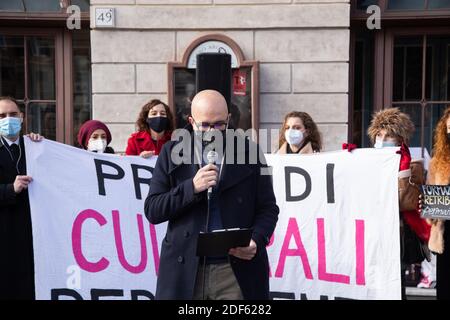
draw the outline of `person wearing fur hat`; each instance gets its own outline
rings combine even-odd
[[[105,153],[109,153],[114,154],[114,149],[108,146],[112,140],[111,134],[107,126],[103,122],[96,120],[87,120],[80,128],[78,134],[78,142],[80,146],[84,149],[92,152]]]
[[[438,253],[436,271],[437,282],[436,291],[438,300],[445,299],[450,299],[450,252],[448,248],[450,245],[450,239],[449,232],[444,230],[450,230],[450,220],[428,220],[431,225],[431,232],[430,239],[428,244],[431,251]],[[434,140],[433,158],[431,160],[429,167],[429,171],[427,179],[427,184],[434,185],[450,185],[450,105],[445,111],[438,124],[435,131]]]
[[[408,265],[416,262],[420,264],[423,258],[418,261],[413,261],[410,259],[415,259],[410,250],[406,245],[410,241],[411,237],[418,238],[425,248],[430,234],[430,229],[426,222],[421,218],[417,208],[419,198],[413,199],[414,203],[410,204],[408,208],[404,206],[404,202],[402,198],[405,193],[404,189],[409,187],[411,174],[411,157],[408,144],[415,128],[408,115],[402,112],[397,108],[388,108],[374,114],[370,125],[367,132],[370,139],[375,148],[394,147],[401,147],[397,153],[401,155],[399,170],[399,180],[400,220],[401,267],[402,293],[402,298],[405,298],[405,289],[404,278],[406,269]],[[414,168],[418,168],[421,163],[415,162]],[[415,173],[412,175],[419,175]]]

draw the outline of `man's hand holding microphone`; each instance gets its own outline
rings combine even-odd
[[[207,160],[208,164],[200,169],[197,173],[193,180],[194,188],[194,193],[198,193],[208,189],[208,200],[211,195],[212,191],[212,187],[217,185],[218,175],[218,169],[216,165],[219,156],[217,152],[210,150],[207,154]]]
[[[193,179],[194,191],[196,194],[204,191],[216,185],[217,184],[218,176],[218,169],[216,165],[211,163],[202,167],[196,174]]]

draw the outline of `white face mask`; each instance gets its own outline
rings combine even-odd
[[[393,141],[384,141],[381,139],[376,139],[376,141],[374,145],[374,148],[378,148],[376,149],[388,147],[394,147],[398,145]]]
[[[285,131],[285,138],[288,144],[297,146],[301,144],[304,138],[304,135],[302,131],[295,129],[289,129]]]
[[[87,146],[88,150],[89,151],[93,152],[104,153],[105,150],[107,145],[107,141],[104,139],[100,139],[90,139]]]

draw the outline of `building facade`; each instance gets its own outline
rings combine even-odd
[[[348,102],[348,75],[350,34],[349,30],[350,10],[348,1],[318,2],[301,0],[293,1],[288,0],[256,1],[229,0],[141,1],[115,1],[93,0],[91,4],[91,16],[97,6],[114,7],[117,20],[115,28],[105,29],[95,27],[95,21],[91,19],[93,99],[93,117],[106,121],[112,130],[118,151],[122,150],[128,136],[134,129],[134,123],[140,107],[153,96],[169,102],[170,86],[178,85],[169,81],[168,62],[182,62],[184,55],[188,55],[188,47],[200,37],[210,35],[223,35],[239,47],[245,60],[259,62],[259,104],[252,112],[260,114],[256,124],[263,129],[279,128],[284,115],[291,110],[302,110],[308,112],[317,121],[324,136],[325,148],[329,150],[338,148],[340,142],[347,140]]]
[[[168,102],[176,115],[177,126],[181,127],[189,111],[189,101],[195,88],[195,55],[200,52],[224,50],[233,56],[232,113],[237,114],[238,128],[279,129],[285,114],[294,110],[308,112],[318,124],[324,140],[324,151],[339,149],[342,142],[352,141],[361,146],[369,146],[366,131],[372,112],[395,105],[411,115],[417,127],[412,146],[425,148],[431,152],[433,127],[450,99],[448,75],[450,67],[450,0],[364,0],[360,1],[332,0],[101,0],[81,1],[59,0],[33,1],[0,1],[0,31],[1,95],[12,95],[20,101],[27,115],[27,130],[38,131],[53,139],[73,145],[78,126],[89,117],[107,122],[113,134],[112,145],[117,152],[124,152],[128,136],[135,131],[134,123],[143,104],[154,97]],[[81,7],[81,29],[67,29],[68,8],[72,3]],[[374,14],[365,12],[369,5],[378,5],[381,29],[368,29],[366,22]]]

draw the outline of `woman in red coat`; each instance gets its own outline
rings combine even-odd
[[[137,120],[136,125],[138,132],[132,134],[128,141],[126,151],[126,155],[137,155],[144,158],[148,158],[154,155],[159,155],[161,149],[164,144],[171,139],[171,135],[173,128],[173,116],[168,106],[159,100],[155,99],[147,103],[143,106]]]

